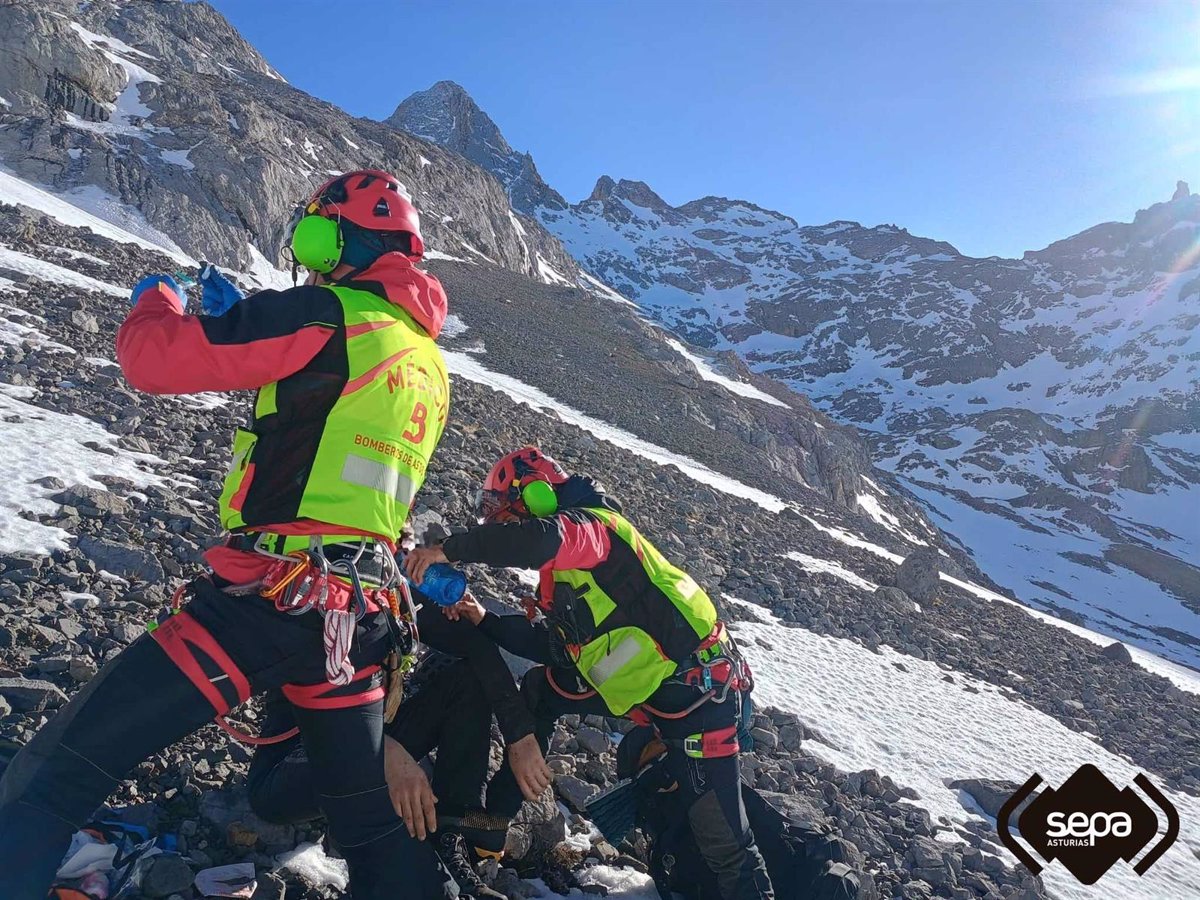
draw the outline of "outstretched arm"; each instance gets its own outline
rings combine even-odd
[[[543,623],[532,623],[523,615],[499,615],[488,611],[479,623],[479,631],[514,655],[545,665],[552,665],[549,632]]]
[[[518,523],[488,524],[477,526],[462,534],[453,535],[440,546],[441,557],[451,562],[483,563],[492,566],[539,569],[553,562],[555,569],[590,568],[607,558],[610,547],[609,534],[602,522],[587,514],[561,513],[554,516],[532,519]],[[410,576],[417,580],[431,562],[437,562],[437,548],[414,550],[406,562]]]
[[[283,291],[265,290],[236,304],[221,317],[187,315],[182,300],[167,284],[158,283],[140,292],[135,306],[117,333],[117,358],[130,385],[147,393],[174,394],[251,389],[285,378],[303,368],[343,324],[342,308],[334,293],[322,287],[302,286]]]

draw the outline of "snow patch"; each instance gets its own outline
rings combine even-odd
[[[88,229],[94,233],[120,243],[130,243],[168,255],[181,264],[193,266],[198,265],[197,261],[184,253],[169,237],[149,224],[138,210],[120,201],[94,185],[77,188],[66,194],[56,194],[21,179],[0,168],[0,202],[27,206],[42,212],[63,224]]]
[[[456,338],[461,336],[468,331],[468,326],[460,317],[454,314],[449,314],[446,318],[440,336],[446,338]]]
[[[125,478],[137,486],[164,484],[163,479],[147,467],[164,464],[155,456],[120,449],[115,437],[96,423],[80,415],[57,413],[25,402],[31,395],[27,390],[0,383],[0,446],[5,447],[5,478],[0,480],[0,546],[4,552],[43,556],[67,548],[68,532],[55,526],[42,525],[24,515],[53,515],[60,505],[48,498],[57,491],[36,482],[53,475],[66,483],[106,489],[99,477]]]
[[[784,624],[768,610],[725,595],[732,604],[753,614],[757,621],[740,621],[730,626],[756,674],[756,701],[794,712],[821,732],[829,742],[806,741],[806,749],[847,772],[873,768],[920,793],[919,806],[959,824],[979,817],[965,809],[943,780],[974,777],[1002,779],[1022,783],[1036,771],[1053,784],[1062,784],[1084,759],[1095,764],[1120,786],[1131,783],[1139,770],[1094,742],[994,685],[957,672],[947,681],[945,671],[934,663],[905,656],[884,645],[875,653],[853,641],[820,635]],[[1114,867],[1098,887],[1084,887],[1059,865],[1049,866],[1043,874],[1052,895],[1062,900],[1096,900],[1119,897],[1129,900],[1185,900],[1200,892],[1200,871],[1187,847],[1200,845],[1200,799],[1163,789],[1179,809],[1183,825],[1181,847],[1169,852],[1140,879],[1128,866]],[[1016,861],[1004,851],[1008,865]]]
[[[869,592],[876,590],[877,585],[851,571],[835,561],[818,558],[796,551],[790,551],[784,554],[787,559],[797,562],[805,571],[816,574],[827,574],[839,578],[856,587]]]
[[[279,269],[269,261],[261,251],[252,243],[247,243],[247,250],[250,257],[250,265],[247,271],[243,274],[247,280],[254,284],[260,289],[288,290],[293,286],[291,274]]]
[[[581,269],[580,275],[584,282],[592,288],[594,292],[598,292],[602,296],[614,302],[629,306],[635,308],[639,308],[638,305],[616,291],[606,284],[589,273]]]
[[[649,876],[628,868],[606,865],[596,865],[577,872],[581,884],[601,886],[606,889],[603,895],[616,900],[659,900],[660,896]],[[581,893],[577,890],[572,890],[568,896],[552,892],[540,878],[530,881],[543,892],[539,895],[546,900],[575,900],[579,898],[594,895],[597,891]]]
[[[423,260],[436,260],[460,262],[475,264],[473,261],[436,250],[426,250],[423,256]]]
[[[928,542],[912,534],[902,527],[900,521],[896,516],[884,509],[878,498],[872,494],[859,494],[856,499],[858,504],[869,517],[885,528],[895,533],[911,543],[928,546]],[[873,486],[874,482],[864,479]]]
[[[668,337],[665,342],[693,365],[702,380],[718,384],[735,395],[757,400],[787,409],[788,405],[777,398],[747,383],[729,377],[714,370],[706,360],[692,353],[678,340]]]
[[[567,286],[573,286],[569,280],[562,275],[545,261],[540,254],[535,253],[535,262],[537,271],[540,279],[547,284],[555,284]]]
[[[574,409],[536,388],[504,374],[491,371],[470,355],[461,352],[443,351],[449,372],[501,392],[518,402],[536,409],[550,409],[562,420],[587,431],[596,437],[664,466],[673,466],[689,477],[722,492],[750,501],[772,512],[778,512],[790,505],[781,499],[716,472],[691,459],[648,442],[629,432],[603,422]]]
[[[191,170],[195,169],[195,164],[190,161],[189,154],[197,148],[204,141],[201,141],[184,150],[164,150],[160,151],[160,158],[167,163],[187,170]]]
[[[320,845],[312,843],[302,843],[293,850],[280,854],[276,859],[279,869],[293,873],[302,881],[313,887],[329,887],[342,893],[347,889],[349,879],[347,863],[343,860],[329,857]]]
[[[126,57],[137,55],[147,59],[156,59],[114,38],[92,32],[75,22],[69,22],[70,26],[87,46],[97,50],[126,72],[126,86],[117,98],[108,122],[94,122],[83,119],[72,113],[66,115],[67,124],[78,129],[109,135],[125,135],[147,140],[150,133],[160,130],[143,123],[153,115],[153,110],[143,103],[140,96],[140,86],[145,83],[160,83],[162,79]],[[140,125],[133,124],[135,118],[143,121]]]
[[[42,280],[56,282],[89,291],[97,291],[121,298],[129,298],[129,290],[81,274],[69,269],[47,262],[0,244],[0,264],[8,268]]]

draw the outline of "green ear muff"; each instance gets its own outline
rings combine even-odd
[[[336,220],[317,215],[310,214],[301,218],[294,229],[291,238],[292,252],[297,263],[307,269],[324,274],[331,272],[336,268],[341,258],[344,242],[340,226]]]
[[[552,515],[558,510],[558,499],[553,486],[547,482],[538,480],[530,482],[521,488],[521,496],[527,509],[531,515],[538,518]]]

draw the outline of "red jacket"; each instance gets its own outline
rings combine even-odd
[[[314,379],[329,378],[328,359],[345,355],[322,353],[331,341],[346,341],[341,303],[333,292],[321,287],[303,285],[282,291],[266,290],[242,300],[220,317],[186,315],[181,298],[161,283],[141,293],[117,335],[117,357],[128,383],[142,391],[158,394],[182,394],[256,389],[309,370]],[[401,253],[388,253],[344,285],[376,293],[406,310],[434,339],[440,334],[447,312],[447,297],[437,278],[418,269]],[[210,550],[207,559],[220,576],[239,583],[255,580],[263,558],[222,547]],[[280,522],[269,530],[279,533],[326,533],[330,526],[312,522]]]

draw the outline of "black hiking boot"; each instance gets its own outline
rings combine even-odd
[[[438,831],[452,831],[461,834],[465,840],[469,850],[473,849],[478,859],[491,859],[500,860],[503,856],[510,824],[510,819],[478,809],[466,810],[462,815],[438,815]]]
[[[474,900],[507,900],[506,896],[488,887],[480,877],[475,867],[475,853],[468,845],[462,834],[452,831],[443,831],[439,835],[435,844],[436,853],[447,870],[459,885],[460,897],[474,898]]]

